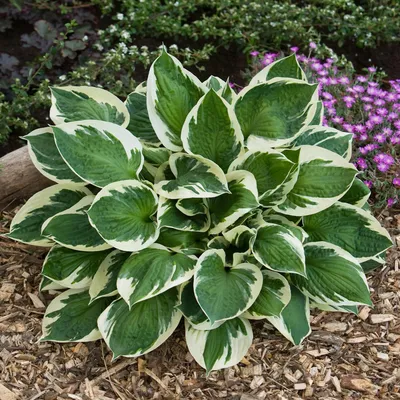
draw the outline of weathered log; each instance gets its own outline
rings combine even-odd
[[[6,155],[0,159],[0,210],[4,209],[8,206],[15,205],[20,200],[29,198],[30,196],[44,188],[54,183],[42,175],[34,166],[29,156],[27,145]]]

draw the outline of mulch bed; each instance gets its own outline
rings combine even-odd
[[[151,353],[136,359],[119,359],[112,363],[110,353],[103,342],[72,344],[38,343],[41,333],[41,320],[46,306],[55,294],[39,293],[40,271],[46,252],[42,249],[0,238],[0,400],[45,400],[68,399],[82,400],[141,399],[209,399],[222,398],[243,400],[260,399],[282,400],[287,399],[400,399],[400,217],[386,212],[380,217],[395,239],[397,246],[389,252],[387,264],[368,276],[374,308],[363,307],[359,316],[313,311],[312,316],[312,334],[301,346],[295,347],[281,336],[268,324],[262,321],[254,323],[254,342],[248,353],[239,365],[226,370],[213,372],[207,377],[188,352],[184,339],[184,330],[182,325],[168,341]],[[0,233],[6,233],[15,210],[0,216]]]

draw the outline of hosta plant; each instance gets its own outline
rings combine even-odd
[[[150,352],[166,340],[184,319],[188,349],[199,364],[209,372],[236,364],[245,356],[252,342],[251,320],[265,319],[297,346],[310,332],[310,308],[356,313],[358,305],[371,305],[365,271],[384,262],[383,254],[391,244],[390,236],[365,208],[369,191],[357,177],[357,169],[349,162],[352,135],[321,125],[323,109],[316,84],[309,84],[294,55],[270,65],[255,76],[248,87],[236,94],[227,82],[212,76],[203,83],[164,50],[151,67],[147,81],[138,87],[124,102],[110,93],[95,87],[57,87],[52,89],[51,126],[36,130],[25,136],[33,163],[47,177],[57,183],[33,196],[19,211],[12,222],[8,237],[26,243],[51,248],[43,264],[41,290],[62,290],[49,305],[43,320],[43,340],[62,342],[104,339],[115,356],[135,357]]]

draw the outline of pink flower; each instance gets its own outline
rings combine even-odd
[[[346,85],[350,83],[350,81],[348,77],[343,76],[343,77],[338,78],[338,82],[343,85]]]
[[[347,103],[354,103],[355,101],[355,99],[351,96],[345,95],[347,96],[343,96],[343,101]]]
[[[369,83],[368,81],[368,86],[373,87],[378,87],[379,85],[377,82],[371,81]]]
[[[396,144],[400,144],[400,136],[393,136],[395,137],[391,137],[390,140],[391,144],[396,145]]]
[[[386,102],[384,102],[386,101],[380,98],[379,98],[375,100],[374,103],[375,105],[379,107],[384,106]]]
[[[393,132],[393,130],[389,128],[386,127],[382,129],[382,131],[385,135],[390,136]]]
[[[336,123],[337,124],[342,124],[344,120],[343,117],[336,116],[332,118],[332,122]]]
[[[387,201],[387,205],[388,207],[392,207],[395,203],[396,202],[394,198],[389,198]]]
[[[300,49],[298,47],[294,46],[290,48],[290,52],[291,51],[295,53],[298,53],[296,52]]]
[[[250,52],[250,55],[253,57],[257,57],[259,54],[259,52],[257,51],[254,51]]]
[[[363,183],[369,188],[371,188],[373,185],[372,181],[368,180],[365,180]]]
[[[363,107],[365,111],[370,111],[372,109],[372,105],[368,104],[365,104]]]
[[[366,163],[365,159],[362,158],[358,158],[357,160],[357,164],[360,169],[367,169],[368,167],[367,163]]]
[[[374,124],[381,124],[383,122],[383,118],[381,116],[377,115],[371,115],[370,117],[370,121]]]
[[[388,93],[386,96],[386,100],[390,102],[393,102],[397,100],[398,98],[396,94],[392,93]]]
[[[377,71],[375,67],[369,67],[368,70],[369,72],[373,73]]]
[[[354,127],[354,131],[360,133],[364,133],[366,130],[365,126],[364,126],[361,124],[356,124]]]
[[[357,81],[361,82],[364,83],[362,82],[367,82],[367,78],[363,76],[358,76],[357,79]]]
[[[368,139],[368,137],[367,133],[361,133],[359,136],[359,140],[362,141],[364,141]]]
[[[390,168],[391,167],[387,164],[383,163],[379,163],[378,165],[377,163],[377,169],[381,172],[387,172]]]
[[[394,178],[393,179],[393,185],[399,187],[400,187],[400,178],[396,178],[398,177]]]
[[[316,49],[317,47],[316,43],[315,42],[311,42],[310,41],[309,46],[311,49]]]
[[[388,114],[388,110],[385,108],[378,108],[377,110],[376,108],[376,113],[380,116],[386,116]]]
[[[374,101],[372,97],[367,96],[363,96],[362,98],[361,96],[361,100],[366,103],[372,103]]]
[[[376,150],[379,146],[375,144],[369,143],[371,144],[367,144],[365,147],[366,151],[369,152]]]
[[[398,117],[398,114],[394,112],[390,112],[387,117],[387,118],[389,121],[394,120]]]
[[[374,141],[378,142],[379,143],[384,143],[386,140],[386,138],[384,134],[383,133],[379,133],[374,136]]]
[[[355,92],[360,93],[364,93],[365,91],[364,87],[359,85],[355,85],[353,89],[354,89]]]

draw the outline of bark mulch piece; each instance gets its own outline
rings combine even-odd
[[[41,334],[41,321],[45,308],[55,293],[42,293],[38,291],[41,265],[46,254],[46,249],[29,246],[0,237],[0,400],[51,400],[72,399],[76,400],[149,399],[208,399],[222,398],[243,400],[270,399],[276,400],[293,399],[400,399],[400,215],[385,213],[380,217],[393,236],[397,246],[389,252],[387,264],[368,276],[375,308],[362,308],[359,316],[313,311],[312,316],[312,333],[302,346],[295,347],[281,336],[268,324],[261,321],[254,323],[254,342],[248,353],[239,365],[226,370],[213,372],[207,377],[188,352],[184,338],[184,330],[182,325],[166,343],[151,353],[136,359],[121,359],[111,362],[111,355],[103,342],[64,344],[38,341]],[[0,234],[7,232],[15,211],[0,216]]]

